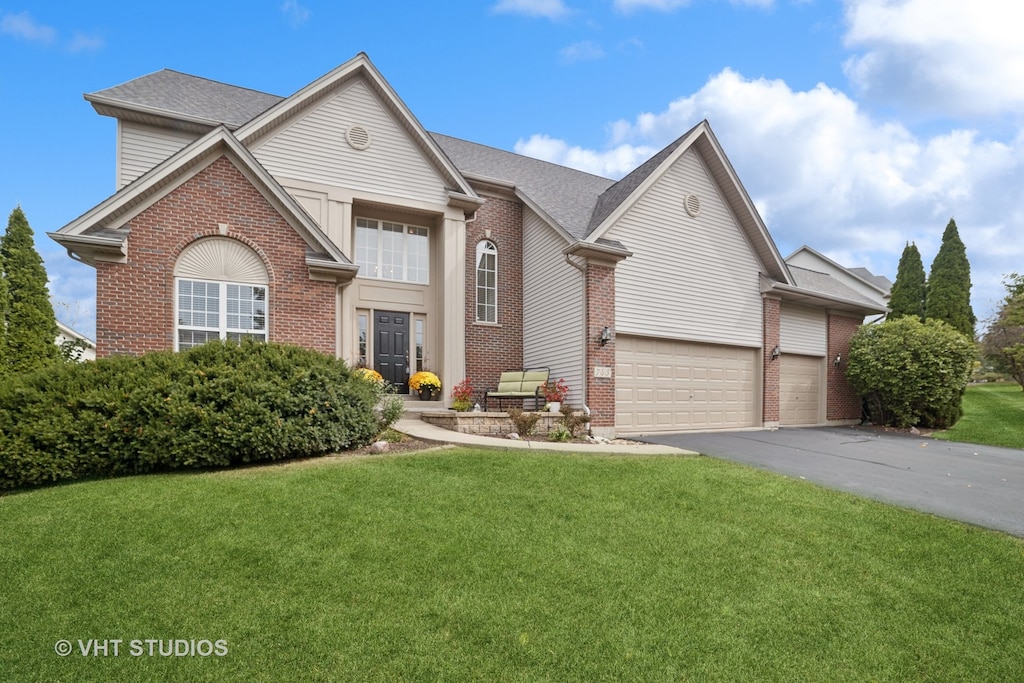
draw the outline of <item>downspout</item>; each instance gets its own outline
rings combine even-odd
[[[583,368],[581,393],[585,413],[589,414],[589,409],[587,405],[588,356],[587,333],[587,306],[588,306],[586,277],[587,269],[586,260],[582,265],[574,261],[569,253],[564,253],[565,262],[580,271],[582,276],[582,296],[583,300],[582,315],[582,334],[584,341],[583,345],[584,353],[582,360]]]

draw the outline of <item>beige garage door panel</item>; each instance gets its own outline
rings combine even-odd
[[[825,359],[818,357],[790,354],[783,354],[780,358],[780,423],[787,426],[820,424],[821,382],[821,369]]]
[[[645,338],[621,335],[616,338],[616,430],[622,433],[734,428],[755,426],[755,373],[757,350],[744,348]]]

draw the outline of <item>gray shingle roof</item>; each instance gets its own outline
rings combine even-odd
[[[693,129],[691,129],[649,159],[605,191],[599,198],[588,225],[588,233],[594,230],[624,201],[657,169],[666,158],[674,152]]]
[[[800,288],[832,297],[836,297],[853,302],[862,302],[875,308],[879,305],[878,301],[870,299],[827,274],[792,265],[788,266],[793,277],[795,285]]]
[[[440,134],[432,133],[432,137],[461,172],[510,182],[544,211],[574,238],[581,239],[587,236],[591,217],[599,196],[616,183],[612,180],[548,162]]]
[[[853,267],[848,270],[867,282],[873,284],[880,289],[886,292],[891,291],[892,283],[887,276],[874,274],[866,268],[860,267]]]
[[[121,103],[129,108],[142,106],[188,117],[202,119],[226,124],[230,128],[235,128],[248,121],[283,99],[282,97],[218,82],[166,69],[87,95],[86,99],[92,101],[99,99]]]

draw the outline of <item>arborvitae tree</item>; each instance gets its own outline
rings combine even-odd
[[[926,318],[942,320],[973,340],[976,318],[970,303],[970,267],[963,242],[959,238],[955,220],[951,218],[943,234],[941,246],[932,264],[927,283],[926,306]]]
[[[2,252],[0,250],[0,375],[7,366],[6,354],[7,319],[10,307],[10,301],[8,288],[5,274],[4,260]]]
[[[18,372],[43,366],[58,359],[59,351],[55,343],[57,332],[55,315],[49,299],[46,274],[41,257],[35,249],[32,230],[21,208],[17,206],[10,215],[7,230],[0,243],[0,254],[3,260],[10,305],[7,317],[5,371]]]
[[[891,295],[889,306],[891,312],[890,317],[894,319],[905,316],[915,316],[923,322],[925,318],[926,276],[920,253],[915,244],[907,243],[899,262],[896,278],[891,290]]]

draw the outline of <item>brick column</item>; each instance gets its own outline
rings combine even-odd
[[[853,318],[829,312],[828,319],[827,398],[826,420],[846,422],[860,420],[862,403],[861,397],[850,384],[845,375],[848,359],[851,339],[863,322],[862,317]],[[834,363],[838,357],[839,364]]]
[[[615,274],[614,265],[605,265],[591,262],[586,269],[586,356],[587,360],[586,395],[587,404],[591,411],[591,429],[597,435],[609,437],[614,436],[615,418],[615,345],[614,336],[615,314]],[[613,331],[613,340],[602,346],[599,341],[602,330],[607,326]]]
[[[780,422],[780,372],[781,358],[772,358],[772,352],[780,344],[780,322],[781,300],[773,298],[765,297],[763,301],[763,342],[762,355],[763,377],[762,412],[763,427],[778,427]]]

